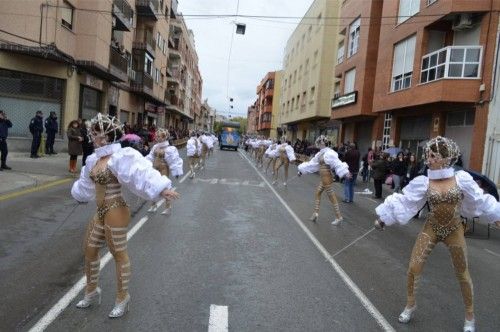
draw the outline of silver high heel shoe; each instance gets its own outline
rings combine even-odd
[[[171,213],[171,208],[169,208],[171,207],[167,208],[160,214],[163,215],[170,215]]]
[[[335,226],[338,226],[343,220],[343,218],[336,218],[331,224]]]
[[[463,332],[475,332],[475,319],[470,320],[465,319],[463,330]]]
[[[319,216],[320,215],[316,212],[315,211],[309,219],[310,220],[314,222],[316,222]]]
[[[122,317],[125,313],[129,311],[130,301],[130,296],[128,293],[126,297],[122,302],[119,303],[115,303],[115,305],[111,312],[109,313],[108,317],[111,318],[117,318]]]
[[[416,305],[415,305],[411,308],[409,308],[405,307],[404,311],[400,314],[398,319],[400,323],[404,323],[404,324],[408,323],[411,319],[415,310],[416,310]]]
[[[79,301],[76,305],[76,307],[81,309],[90,307],[92,304],[96,303],[100,305],[101,303],[101,290],[98,286],[94,291],[88,294],[85,294],[83,299]]]

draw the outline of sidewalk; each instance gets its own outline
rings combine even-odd
[[[69,154],[63,153],[43,157],[36,159],[29,158],[29,153],[14,152],[10,152],[7,159],[7,163],[13,170],[5,170],[0,172],[0,195],[11,193],[21,190],[39,186],[67,178],[72,178],[72,176],[68,171],[68,166]],[[79,167],[81,164],[81,156],[78,161]]]

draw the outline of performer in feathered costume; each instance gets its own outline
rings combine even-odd
[[[376,228],[383,229],[386,225],[401,224],[407,224],[428,201],[430,208],[430,212],[424,225],[416,240],[410,259],[407,283],[407,301],[406,306],[398,318],[401,323],[407,323],[411,320],[416,308],[415,292],[425,263],[429,255],[437,243],[442,242],[448,247],[457,278],[460,286],[465,307],[465,319],[463,332],[475,332],[475,325],[473,301],[473,287],[468,268],[467,250],[461,216],[470,218],[480,216],[486,221],[500,225],[500,204],[493,196],[484,193],[469,173],[462,171],[455,172],[453,166],[458,159],[460,154],[458,146],[450,139],[438,136],[427,143],[425,150],[426,161],[429,167],[427,176],[419,176],[413,179],[403,190],[402,194],[396,193],[386,198],[385,202],[375,208],[378,218],[375,222]]]
[[[284,168],[284,173],[285,173],[283,186],[287,186],[288,177],[289,163],[296,160],[295,154],[293,148],[287,143],[285,135],[281,139],[281,144],[277,146],[278,152],[278,160],[275,167],[274,179],[273,184],[276,184],[278,180],[279,170],[282,165]]]
[[[183,161],[180,157],[177,148],[169,144],[168,140],[170,136],[168,130],[159,127],[156,131],[156,144],[151,148],[150,152],[145,158],[152,162],[154,168],[159,171],[161,175],[168,177],[173,177],[177,178],[183,175]],[[171,210],[171,202],[166,201],[166,208],[161,214],[170,214]],[[148,212],[155,212],[156,203],[154,203]]]
[[[95,199],[97,206],[97,212],[89,224],[85,239],[85,272],[87,281],[84,298],[76,304],[78,308],[88,308],[94,303],[100,303],[101,291],[98,285],[100,266],[99,249],[107,244],[109,249],[115,260],[117,281],[117,292],[115,305],[109,315],[110,318],[120,317],[128,310],[130,299],[128,289],[131,273],[130,263],[127,251],[127,229],[130,219],[130,211],[122,195],[121,186],[125,186],[133,193],[147,200],[158,200],[163,197],[168,200],[176,199],[179,195],[171,189],[171,181],[153,168],[150,162],[145,159],[139,152],[129,147],[123,149],[118,141],[122,135],[122,126],[116,118],[100,114],[91,120],[90,133],[96,149],[94,153],[87,158],[86,165],[82,168],[80,177],[73,185],[71,192],[72,196],[79,202],[87,202]]]
[[[320,183],[317,188],[316,191],[314,210],[310,220],[315,221],[318,219],[320,206],[321,196],[325,190],[329,199],[333,206],[335,218],[332,222],[333,225],[339,225],[343,218],[340,212],[339,204],[334,191],[334,177],[331,171],[334,170],[336,175],[340,178],[351,176],[347,163],[340,161],[336,152],[327,146],[328,140],[325,136],[321,135],[315,141],[316,147],[321,150],[308,162],[304,162],[298,166],[299,176],[306,173],[312,173],[319,172],[320,178]]]

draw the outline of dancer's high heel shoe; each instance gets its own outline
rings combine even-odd
[[[398,319],[400,323],[404,323],[405,324],[409,322],[412,319],[414,311],[416,310],[416,305],[412,306],[414,307],[409,308],[405,307],[405,308],[401,314],[400,314]]]
[[[464,323],[463,332],[475,332],[475,319],[469,320],[466,319]]]
[[[316,212],[315,211],[309,219],[310,220],[314,222],[316,222],[319,216],[320,215]]]
[[[81,309],[90,307],[91,305],[96,303],[100,305],[101,303],[101,289],[98,287],[92,292],[84,295],[84,298],[77,303],[76,307]]]
[[[338,226],[343,220],[343,218],[336,218],[331,224],[335,226]]]
[[[108,317],[111,318],[117,318],[122,317],[125,313],[129,311],[130,301],[130,296],[128,293],[126,297],[122,302],[119,303],[115,303],[115,305],[111,312],[109,313]]]

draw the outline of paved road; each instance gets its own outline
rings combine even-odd
[[[123,319],[109,320],[106,316],[114,303],[114,264],[105,265],[102,272],[103,304],[86,311],[77,310],[74,305],[81,294],[49,326],[48,331],[208,331],[211,304],[228,307],[228,323],[230,331],[381,331],[380,321],[386,321],[397,330],[457,331],[461,329],[463,306],[448,254],[443,246],[438,246],[429,259],[419,290],[419,310],[413,323],[405,327],[397,323],[397,316],[404,305],[405,273],[411,248],[422,221],[416,220],[407,227],[395,227],[383,232],[371,232],[353,245],[349,245],[370,230],[376,201],[358,194],[353,204],[341,204],[346,223],[336,228],[330,225],[332,210],[325,198],[317,224],[307,220],[311,213],[313,192],[318,180],[316,175],[292,179],[287,188],[280,185],[273,191],[266,181],[271,176],[263,176],[248,162],[244,153],[218,150],[196,179],[175,184],[183,197],[176,202],[171,217],[152,214],[129,242],[133,274],[130,288],[132,298],[131,311]],[[0,238],[0,290],[4,296],[0,306],[0,330],[28,330],[82,277],[81,239],[88,219],[93,212],[94,205],[76,205],[68,195],[69,185],[59,187],[0,202],[1,221]],[[478,327],[483,331],[496,331],[500,325],[498,313],[500,294],[500,234],[496,230],[490,240],[469,239],[469,257],[475,288]],[[129,197],[135,216],[131,227],[147,214],[145,202]],[[317,247],[325,248],[352,280],[351,288]],[[297,216],[318,241],[316,246],[292,216]],[[364,295],[369,310],[378,310],[382,316],[374,317],[359,299]]]

